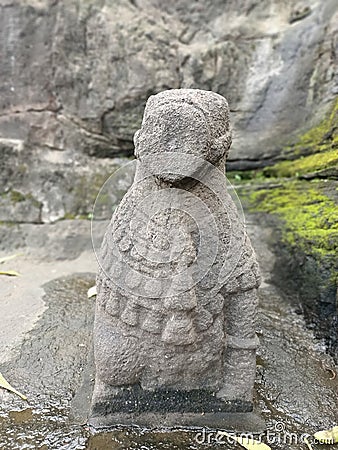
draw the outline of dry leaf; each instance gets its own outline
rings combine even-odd
[[[310,443],[308,439],[305,437],[304,439],[304,443],[306,444],[309,449],[309,450],[313,450],[313,448]]]
[[[22,394],[12,387],[3,376],[0,372],[0,387],[1,387],[5,389],[14,393],[24,400],[27,400],[27,397]]]
[[[218,435],[224,435],[236,441],[243,447],[248,450],[271,450],[271,447],[263,443],[253,439],[245,436],[241,437],[238,437],[234,435],[226,433],[227,432],[218,432]]]
[[[13,276],[19,276],[21,275],[17,272],[13,270],[9,270],[5,271],[0,271],[0,275]]]
[[[318,432],[314,434],[315,439],[317,439],[320,443],[329,444],[333,444],[338,443],[338,426],[336,426],[331,429],[327,430],[323,430]]]
[[[0,258],[0,264],[2,264],[2,263],[13,259],[19,256],[22,256],[22,254],[15,254],[13,255]]]
[[[97,295],[97,291],[96,286],[94,286],[89,289],[88,290],[87,294],[88,298],[90,298]]]

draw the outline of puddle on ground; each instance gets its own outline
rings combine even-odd
[[[54,280],[45,287],[47,309],[32,332],[27,335],[16,357],[2,366],[1,371],[12,385],[28,396],[28,403],[9,393],[0,389],[0,449],[27,449],[50,450],[57,449],[80,450],[134,449],[143,450],[193,450],[217,448],[232,449],[242,448],[237,444],[217,439],[216,433],[209,430],[193,430],[151,431],[138,428],[122,428],[97,432],[86,425],[86,416],[89,406],[94,374],[91,359],[91,335],[93,320],[93,300],[87,300],[87,289],[93,285],[94,277],[90,274],[78,274],[71,277]],[[302,317],[296,314],[271,285],[266,282],[261,291],[261,307],[259,317],[259,335],[261,344],[257,358],[256,407],[261,413],[267,424],[266,442],[275,450],[307,449],[306,445],[300,441],[301,435],[332,427],[338,423],[337,410],[338,377],[333,378],[337,369],[318,343],[314,341],[312,333],[305,328]],[[321,449],[338,447],[320,445]]]
[[[9,411],[9,418],[16,424],[26,423],[32,420],[33,418],[33,410],[29,408],[27,408],[20,411]]]

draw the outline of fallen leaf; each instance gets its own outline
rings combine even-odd
[[[9,270],[5,271],[0,271],[0,275],[13,276],[19,276],[21,275],[17,272],[13,270]]]
[[[313,448],[310,443],[308,439],[305,437],[304,439],[304,443],[306,444],[309,449],[309,450],[313,450]]]
[[[22,254],[15,254],[13,255],[12,255],[0,258],[0,264],[7,261],[11,260],[19,256],[22,256]]]
[[[336,426],[331,429],[327,430],[322,430],[314,434],[315,439],[317,439],[320,443],[329,444],[333,444],[338,443],[338,426]]]
[[[14,393],[24,400],[27,400],[27,397],[19,392],[11,386],[3,376],[0,372],[0,387],[5,389]]]
[[[96,286],[94,286],[89,289],[88,290],[87,294],[88,298],[90,298],[97,295],[97,291]]]
[[[234,436],[236,435],[229,434],[225,432],[218,432],[218,435],[224,435],[230,438],[235,440],[237,442],[243,447],[248,450],[271,450],[271,447],[263,443],[253,439],[246,436],[240,437]]]

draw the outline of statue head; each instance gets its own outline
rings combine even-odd
[[[135,149],[135,155],[142,163],[142,157],[155,155],[163,152],[184,153],[196,156],[215,165],[226,158],[231,144],[231,133],[229,119],[229,109],[226,99],[220,95],[213,92],[194,89],[174,89],[162,92],[149,98],[147,102],[143,118],[141,129],[136,132],[134,137]],[[180,174],[167,176],[169,174],[159,177],[173,181],[181,179]]]

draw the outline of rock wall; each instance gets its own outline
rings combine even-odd
[[[338,46],[338,5],[336,0],[304,0],[297,3],[287,0],[211,0],[193,2],[186,0],[67,0],[0,0],[0,221],[49,222],[65,217],[86,216],[91,210],[93,194],[105,178],[119,163],[114,159],[118,154],[131,155],[133,150],[132,136],[139,126],[146,99],[149,95],[169,88],[190,87],[215,90],[228,98],[232,112],[234,139],[230,168],[247,169],[271,164],[280,155],[280,151],[298,131],[320,118],[338,92],[337,58]]]

